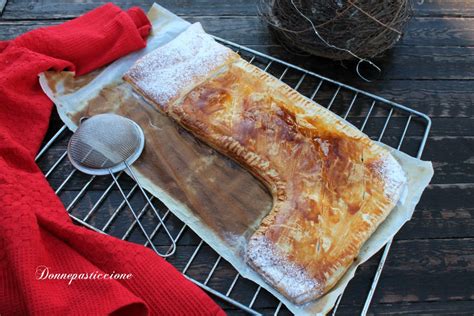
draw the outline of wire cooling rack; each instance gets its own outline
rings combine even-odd
[[[148,237],[158,249],[165,249],[170,246],[162,243],[167,240],[163,235],[160,222],[152,215],[147,201],[127,174],[123,173],[118,174],[118,182],[126,194],[127,202],[120,194],[111,177],[98,177],[85,175],[75,170],[66,157],[66,146],[71,134],[64,124],[44,145],[35,159],[56,193],[61,199],[70,215],[76,222],[96,231],[150,247]],[[238,52],[244,59],[270,73],[306,96],[339,115],[357,127],[373,139],[384,143],[419,158],[423,151],[431,125],[431,119],[426,115],[404,106],[333,80],[243,46],[216,37],[215,39]],[[176,253],[171,257],[165,258],[194,283],[220,299],[219,301],[229,312],[242,310],[251,314],[282,315],[291,313],[280,302],[267,291],[250,281],[243,278],[226,262],[176,217],[159,201],[149,195],[151,202],[158,209],[177,245]],[[385,247],[364,304],[361,310],[362,315],[366,315],[391,245],[391,240]],[[136,212],[145,232],[137,227],[137,221],[130,215],[129,204]],[[341,296],[331,314],[336,314]]]

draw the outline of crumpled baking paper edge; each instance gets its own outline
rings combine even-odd
[[[267,290],[283,302],[290,311],[297,315],[322,315],[328,313],[334,306],[339,295],[343,293],[348,283],[353,277],[358,266],[366,261],[381,249],[401,228],[411,217],[416,205],[421,197],[422,193],[429,183],[433,175],[433,169],[430,162],[425,162],[386,146],[401,165],[408,178],[407,190],[397,206],[392,211],[387,218],[378,228],[362,247],[358,257],[333,289],[318,300],[299,306],[292,303],[263,280],[261,276],[244,263],[244,258],[238,256],[214,233],[205,226],[193,213],[188,207],[175,200],[162,189],[152,183],[135,169],[141,183],[146,189],[158,198],[181,220],[185,223],[219,254],[230,263],[242,276],[255,282]],[[105,85],[121,80],[122,76],[137,59],[171,40],[187,28],[190,24],[162,7],[154,3],[148,14],[153,26],[153,31],[148,40],[146,48],[121,58],[104,69],[99,75],[86,85],[72,94],[57,96],[50,90],[45,76],[40,73],[40,83],[44,91],[56,105],[60,116],[69,129],[75,131],[77,127],[69,118],[67,114],[79,110],[87,105],[88,101],[96,96]]]

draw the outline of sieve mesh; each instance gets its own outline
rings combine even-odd
[[[138,157],[143,149],[144,139],[143,133],[141,129],[136,123],[129,119],[115,114],[100,114],[92,117],[82,122],[80,126],[71,138],[68,147],[68,154],[70,159],[74,166],[83,171],[90,174],[101,174],[105,172],[109,173],[109,169],[125,169],[124,163],[132,164]]]

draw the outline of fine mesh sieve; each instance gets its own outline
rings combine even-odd
[[[145,142],[144,134],[140,126],[130,119],[114,114],[99,114],[85,120],[81,121],[81,124],[71,138],[68,144],[68,156],[73,166],[80,171],[92,175],[103,175],[110,174],[130,209],[137,223],[147,239],[154,251],[163,257],[171,256],[175,251],[176,247],[175,242],[158,212],[153,205],[130,166],[134,162],[138,159],[143,150]],[[155,247],[148,234],[142,225],[137,215],[117,180],[117,178],[114,173],[127,169],[127,170],[142,192],[148,204],[152,209],[171,242],[171,246],[165,254],[159,252]]]

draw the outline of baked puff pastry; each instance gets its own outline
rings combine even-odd
[[[123,77],[143,96],[204,142],[237,161],[265,183],[273,197],[273,207],[248,242],[246,256],[248,264],[261,274],[266,281],[297,305],[316,299],[330,290],[338,281],[356,258],[362,246],[397,203],[407,179],[400,166],[390,153],[351,125],[270,75],[246,62],[231,50],[217,43],[203,31],[199,24],[194,24],[169,43],[138,60]]]

